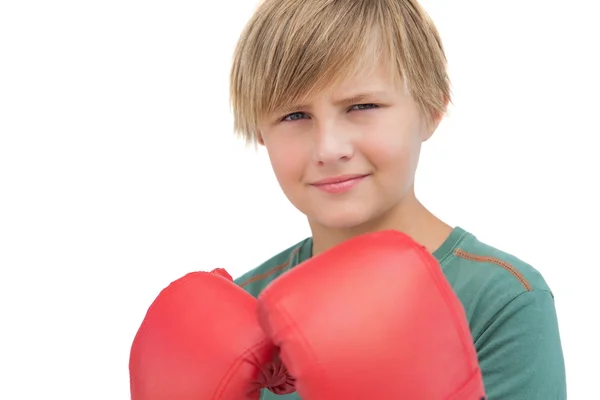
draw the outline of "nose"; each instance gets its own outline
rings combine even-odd
[[[354,154],[354,147],[351,139],[351,135],[344,129],[338,125],[332,123],[325,126],[320,126],[315,128],[316,131],[314,137],[315,143],[313,160],[318,165],[324,165],[351,160]]]

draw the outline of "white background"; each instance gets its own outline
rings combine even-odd
[[[190,271],[225,267],[236,277],[310,234],[302,216],[285,200],[271,171],[265,152],[247,149],[233,137],[228,97],[228,76],[232,52],[240,32],[256,5],[256,0],[200,1],[49,1],[3,0],[0,9],[0,399],[129,399],[128,362],[130,343],[149,305],[164,285]],[[599,372],[598,283],[598,159],[599,111],[598,12],[594,1],[505,0],[501,2],[432,0],[423,2],[440,29],[447,50],[455,103],[433,139],[426,144],[418,175],[417,193],[423,202],[446,221],[475,233],[480,239],[526,260],[542,273],[555,293],[567,367],[569,398],[594,398]]]

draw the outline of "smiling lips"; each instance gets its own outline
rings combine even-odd
[[[332,194],[339,194],[348,192],[370,175],[367,174],[346,175],[323,179],[316,182],[312,183],[312,186],[324,192]]]

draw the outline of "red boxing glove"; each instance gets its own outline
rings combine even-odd
[[[277,393],[284,393],[292,391],[286,381],[288,377],[280,363],[270,361],[277,360],[274,346],[266,336],[258,323],[256,315],[257,300],[233,283],[231,277],[222,269],[210,273],[202,272],[191,273],[172,283],[162,291],[150,307],[135,337],[130,353],[130,387],[132,400],[258,400],[263,386]]]
[[[280,347],[280,357],[290,373],[296,380],[296,391],[304,400],[359,399],[479,400],[485,398],[483,380],[463,306],[446,279],[436,259],[408,236],[395,231],[384,231],[354,238],[297,266],[271,283],[259,297],[259,321],[276,345]]]

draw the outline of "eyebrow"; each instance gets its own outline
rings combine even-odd
[[[380,99],[384,99],[389,97],[389,93],[385,91],[373,91],[371,92],[366,92],[360,93],[334,100],[334,104],[339,105],[347,105],[359,103],[362,103],[379,100]]]
[[[353,104],[367,103],[376,101],[377,100],[381,101],[383,99],[389,98],[390,94],[386,91],[372,91],[370,92],[364,92],[336,99],[332,102],[337,106],[345,106]],[[308,104],[294,104],[282,107],[275,113],[282,115],[287,114],[301,110],[305,110],[309,108]]]

